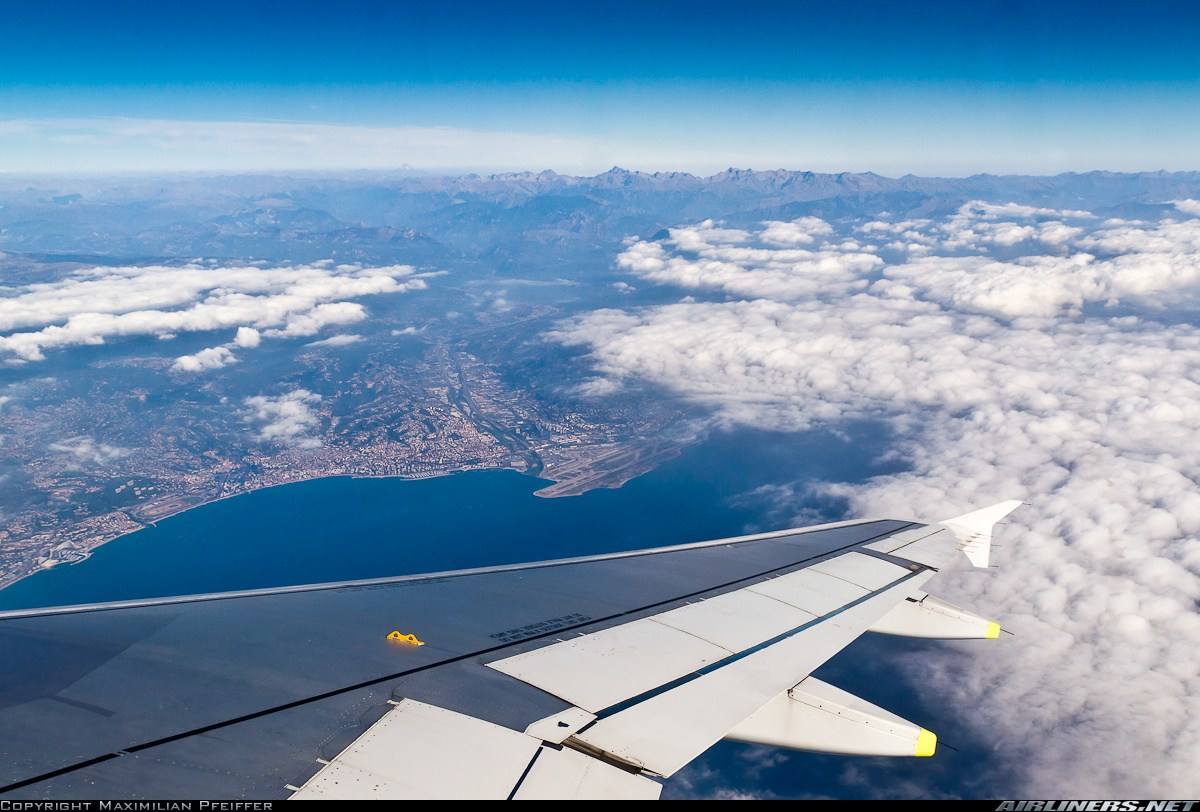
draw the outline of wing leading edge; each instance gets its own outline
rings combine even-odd
[[[809,673],[865,631],[932,636],[989,637],[993,624],[926,594],[921,587],[980,530],[877,519],[628,553],[416,577],[0,614],[0,659],[10,663],[0,687],[0,792],[15,797],[493,797],[656,797],[665,778],[724,737],[834,752],[927,755],[933,734],[809,677]]]

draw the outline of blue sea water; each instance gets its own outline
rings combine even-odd
[[[789,434],[746,430],[715,433],[655,470],[614,489],[600,489],[579,496],[547,499],[533,494],[547,482],[512,471],[475,471],[422,480],[327,478],[266,489],[197,507],[100,547],[87,561],[42,572],[0,591],[0,610],[390,576],[634,549],[715,538],[775,528],[772,522],[786,522],[802,504],[792,504],[780,515],[777,501],[762,489],[786,483],[831,479],[856,480],[888,469],[875,461],[879,446],[828,433]]]

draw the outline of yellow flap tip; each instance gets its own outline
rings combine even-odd
[[[999,637],[1001,630],[1000,624],[996,622],[989,622],[985,634],[985,639],[996,639]]]
[[[937,738],[933,732],[925,729],[920,729],[917,740],[914,755],[917,757],[929,757],[935,754]]]
[[[413,634],[404,634],[397,630],[392,630],[387,636],[388,640],[414,646],[423,646],[424,642],[420,640]]]

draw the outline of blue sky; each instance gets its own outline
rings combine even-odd
[[[612,165],[709,173],[730,165],[934,174],[1200,168],[1200,63],[1194,44],[1200,13],[1185,3],[1102,4],[972,3],[717,3],[697,1],[458,4],[405,2],[189,4],[137,3],[22,4],[6,9],[7,42],[0,54],[0,170],[23,172],[194,169],[372,168],[601,170]]]

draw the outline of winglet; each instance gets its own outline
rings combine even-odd
[[[963,551],[974,567],[988,568],[990,557],[992,531],[995,524],[1024,503],[1018,500],[1009,500],[940,522],[953,532],[958,539],[963,542]]]

